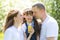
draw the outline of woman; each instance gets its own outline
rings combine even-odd
[[[19,11],[15,10],[11,10],[8,14],[6,20],[6,22],[4,28],[4,40],[24,40],[23,32],[21,28],[21,26],[23,22],[22,19],[23,21],[21,14],[20,15]]]
[[[27,40],[39,40],[40,36],[40,34],[41,26],[40,28],[41,24],[39,27],[37,20],[36,20],[34,16],[33,18],[33,13],[30,9],[29,11],[27,11],[23,13],[24,15],[24,24],[22,26],[25,28],[22,28],[25,33],[26,33],[25,38],[27,35]]]

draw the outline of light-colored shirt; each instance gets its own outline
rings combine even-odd
[[[22,26],[23,33],[24,31],[25,33],[27,28],[25,22]],[[31,27],[35,26],[31,24],[33,23],[29,24],[28,26],[33,26]]]
[[[22,28],[23,32],[26,32],[26,28],[27,30],[25,23],[22,25]]]
[[[59,40],[57,39],[58,37],[58,24],[56,20],[52,17],[48,15],[47,16],[43,23],[42,24],[40,37],[40,40],[47,40],[47,37],[54,37],[54,40]]]
[[[12,26],[6,30],[4,34],[4,40],[24,40],[24,37],[22,28],[19,28],[19,31],[16,27]]]

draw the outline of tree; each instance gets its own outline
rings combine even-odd
[[[60,0],[54,0],[53,4],[52,5],[52,12],[51,14],[57,21],[60,29],[60,1],[59,3]]]

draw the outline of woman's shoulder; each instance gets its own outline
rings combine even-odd
[[[25,22],[23,25],[22,23],[22,29],[25,33],[26,27]]]
[[[12,25],[11,27],[7,28],[5,32],[12,32]]]
[[[26,26],[24,22],[22,25],[22,26]]]

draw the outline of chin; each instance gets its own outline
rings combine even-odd
[[[33,21],[28,21],[31,22]]]
[[[38,17],[34,17],[37,19],[38,19]]]
[[[31,20],[28,21],[31,22]]]

